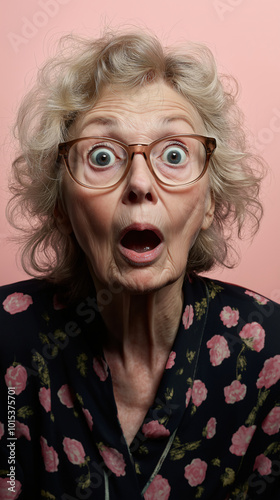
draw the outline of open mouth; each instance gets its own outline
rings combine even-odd
[[[129,230],[124,236],[121,240],[121,245],[127,249],[140,253],[148,252],[156,248],[161,242],[160,237],[152,230],[144,229],[146,230]]]

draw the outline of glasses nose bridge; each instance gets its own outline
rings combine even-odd
[[[144,158],[146,162],[147,163],[148,163],[149,153],[149,149],[148,151],[149,145],[145,144],[132,144],[127,147],[127,148],[130,164],[136,154],[141,154]]]

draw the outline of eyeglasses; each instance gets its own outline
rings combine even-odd
[[[157,140],[149,144],[137,144],[127,145],[114,139],[103,137],[90,137],[80,138],[59,144],[58,149],[58,162],[62,157],[66,167],[72,179],[82,186],[92,189],[110,188],[118,184],[128,173],[135,154],[142,154],[145,159],[149,169],[158,182],[167,186],[180,186],[193,184],[203,177],[207,169],[210,158],[216,147],[216,142],[214,138],[205,137],[200,135],[184,134],[168,136]]]

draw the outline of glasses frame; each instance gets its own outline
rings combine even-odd
[[[177,134],[160,138],[148,144],[132,144],[128,145],[112,138],[92,136],[79,138],[58,144],[58,156],[57,161],[59,164],[62,158],[63,158],[66,168],[71,178],[78,184],[89,189],[109,189],[119,184],[126,176],[130,168],[133,158],[135,154],[142,154],[150,171],[156,180],[161,184],[166,186],[175,188],[188,185],[192,185],[198,181],[203,177],[207,170],[211,156],[216,148],[216,140],[215,138],[194,134]],[[120,145],[127,153],[128,157],[127,164],[121,177],[118,181],[111,185],[103,186],[92,186],[85,184],[74,177],[71,171],[68,160],[69,151],[74,144],[87,139],[97,139],[101,141],[108,141]],[[196,139],[203,144],[206,154],[205,163],[202,172],[197,178],[189,182],[178,184],[170,184],[161,180],[157,175],[150,160],[150,155],[151,151],[155,145],[163,140],[176,139],[174,138],[187,137]]]

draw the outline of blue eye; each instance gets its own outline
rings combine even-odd
[[[176,146],[172,145],[174,146],[171,146],[167,147],[162,156],[162,159],[165,163],[176,166],[177,165],[181,165],[186,161],[187,157],[186,152],[182,147]]]
[[[91,151],[90,151],[88,156],[90,164],[95,167],[109,167],[113,165],[116,161],[116,157],[114,153],[111,150],[104,147],[98,147]]]

